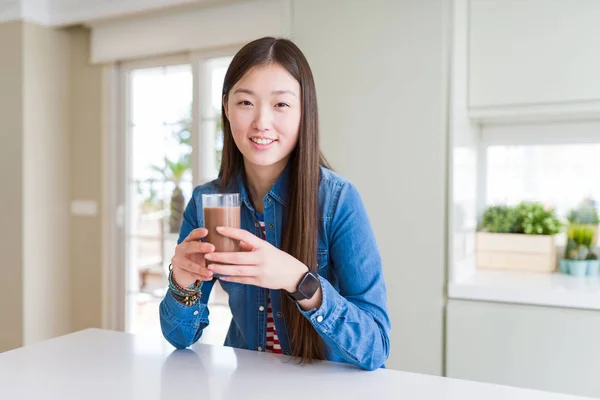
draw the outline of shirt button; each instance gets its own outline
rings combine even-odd
[[[259,352],[263,350],[261,346],[259,346],[257,350],[259,351]]]
[[[264,306],[261,305],[259,308],[259,311],[262,311],[260,312],[264,311],[265,307],[264,309]]]
[[[267,197],[266,201],[269,202],[271,201],[271,198],[269,197]]]
[[[323,321],[323,316],[319,315],[316,319],[317,322],[320,323]]]
[[[274,226],[271,222],[271,224],[269,224],[269,228],[272,229],[274,228]]]
[[[199,313],[199,311],[197,310],[195,311],[194,311],[193,315],[197,316]]]
[[[280,312],[278,312],[276,313],[277,317],[282,317],[282,313]]]

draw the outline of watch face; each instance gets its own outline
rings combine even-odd
[[[304,295],[308,299],[312,298],[320,286],[320,282],[317,276],[311,272],[310,272],[305,275],[297,290]]]

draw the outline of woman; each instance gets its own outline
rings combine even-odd
[[[309,362],[316,358],[351,363],[368,371],[382,367],[388,356],[390,324],[380,256],[370,223],[358,192],[348,181],[331,171],[319,149],[317,99],[312,73],[304,56],[295,44],[285,39],[263,38],[245,45],[234,57],[224,79],[222,112],[224,132],[224,147],[219,177],[216,181],[197,187],[186,209],[178,243],[172,262],[170,288],[160,306],[161,327],[165,338],[177,348],[184,348],[196,342],[209,322],[207,302],[217,275],[223,288],[228,294],[233,317],[225,342],[228,346],[293,355]],[[219,228],[220,234],[241,241],[243,252],[217,253],[212,245],[201,241],[208,233],[203,227],[202,194],[235,192],[241,195],[241,229]]]

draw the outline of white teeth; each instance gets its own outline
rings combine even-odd
[[[252,141],[258,144],[265,145],[269,144],[275,140],[269,139],[251,138]]]

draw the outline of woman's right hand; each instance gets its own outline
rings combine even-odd
[[[173,277],[179,286],[186,288],[196,282],[196,280],[205,281],[213,280],[213,273],[206,268],[204,255],[215,251],[214,245],[203,242],[199,240],[207,236],[208,230],[204,228],[199,228],[190,232],[187,238],[178,245],[175,250],[175,254],[171,260]]]

